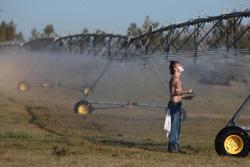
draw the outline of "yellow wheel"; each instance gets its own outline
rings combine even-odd
[[[82,101],[78,101],[75,105],[74,108],[74,112],[80,115],[87,115],[91,113],[92,112],[92,108],[90,103],[89,102],[85,100],[80,100]]]
[[[18,87],[17,87],[20,92],[27,92],[29,89],[29,85],[26,81],[22,81],[18,83]]]
[[[225,140],[224,145],[226,151],[231,154],[235,154],[233,155],[240,153],[243,149],[244,145],[243,141],[241,137],[237,135],[232,135],[228,136]]]
[[[78,114],[83,115],[87,115],[89,111],[88,112],[88,107],[85,105],[83,104],[79,106],[78,109]]]
[[[245,157],[247,156],[250,150],[250,140],[247,132],[241,128],[236,126],[230,126],[222,129],[217,135],[215,139],[215,148],[218,155],[225,156]]]

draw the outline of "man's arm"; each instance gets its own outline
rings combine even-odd
[[[180,91],[175,90],[174,94],[171,95],[175,96],[181,96],[187,94],[192,94],[193,92],[193,90],[191,89],[188,90]]]
[[[181,95],[186,94],[192,94],[193,92],[193,90],[192,89],[188,89],[188,90],[179,91]]]

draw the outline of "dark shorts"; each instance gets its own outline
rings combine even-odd
[[[168,108],[175,107],[181,107],[182,105],[182,103],[180,102],[175,102],[169,101],[168,104],[167,108],[168,106]]]

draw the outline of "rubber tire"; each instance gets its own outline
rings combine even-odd
[[[217,135],[215,139],[215,149],[218,155],[223,156],[244,157],[246,157],[248,154],[250,150],[250,140],[247,132],[241,128],[236,126],[230,126],[222,129]],[[231,135],[236,135],[240,137],[243,141],[244,146],[243,147],[242,151],[237,154],[232,154],[228,153],[224,147],[224,142],[227,137]]]
[[[93,109],[91,105],[88,101],[84,100],[82,100],[78,101],[74,106],[74,110],[73,108],[74,112],[75,113],[80,114],[78,112],[78,108],[82,105],[88,106],[87,107],[87,109],[88,111],[86,115],[89,114],[91,114],[93,111]]]

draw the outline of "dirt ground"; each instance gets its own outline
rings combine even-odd
[[[181,138],[181,147],[187,154],[178,154],[168,153],[166,149],[167,143],[166,133],[163,129],[164,119],[164,109],[158,108],[115,108],[97,109],[91,115],[83,116],[75,114],[72,110],[75,103],[84,97],[79,89],[84,85],[91,85],[109,61],[97,58],[75,55],[53,55],[46,53],[28,53],[20,50],[8,51],[1,50],[0,57],[0,166],[140,166],[249,166],[250,161],[249,157],[243,158],[221,157],[216,154],[214,147],[214,139],[219,130],[223,128],[229,119],[250,92],[249,79],[249,59],[228,60],[221,62],[224,58],[212,59],[202,58],[196,62],[191,59],[178,58],[185,65],[184,82],[184,87],[192,87],[195,92],[195,98],[191,101],[185,101],[184,105],[188,115],[187,120],[182,123]],[[88,99],[95,99],[120,102],[139,102],[165,105],[168,100],[168,93],[166,87],[169,79],[168,64],[164,62],[156,62],[152,63],[136,62],[113,62],[105,74],[96,85],[94,93]],[[24,80],[31,85],[29,92],[18,92],[17,83]],[[245,123],[250,123],[249,117],[250,111],[248,107]],[[45,83],[54,85],[50,87],[41,87]],[[240,65],[242,69],[237,67],[232,70],[232,65]],[[102,108],[108,106],[95,106]],[[217,78],[222,78],[223,83]],[[217,70],[219,74],[213,72]],[[209,78],[211,74],[213,78]]]

